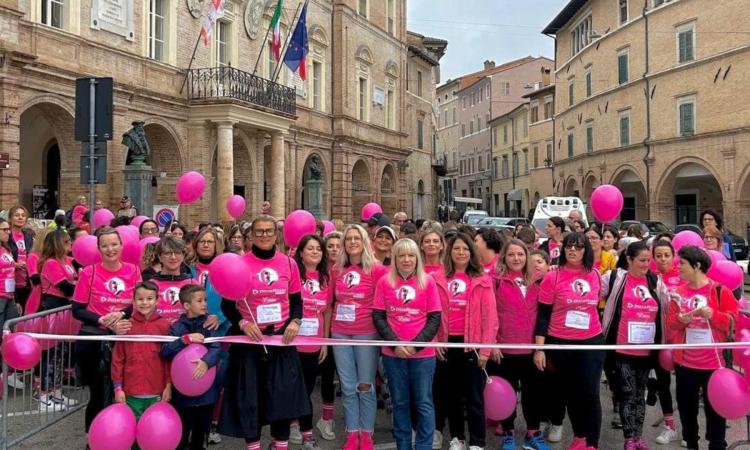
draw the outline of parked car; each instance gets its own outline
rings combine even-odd
[[[529,224],[530,222],[527,218],[517,217],[515,218],[509,218],[507,225],[513,226],[514,227],[520,224]]]
[[[643,223],[638,221],[632,220],[627,220],[620,223],[619,227],[619,231],[620,237],[625,237],[630,226],[634,225],[638,225],[640,229],[643,238],[648,239],[650,232],[649,228]]]
[[[512,234],[516,228],[512,225],[508,224],[509,218],[495,217],[489,217],[481,219],[474,227],[479,230],[489,228],[494,229],[501,233]]]
[[[480,221],[488,216],[487,211],[481,210],[467,210],[463,215],[462,222],[467,224],[474,225]]]
[[[648,220],[644,221],[627,220],[620,223],[619,228],[621,237],[625,236],[630,225],[639,224],[644,240],[654,236],[657,234],[667,232],[671,232],[671,229],[661,222]]]
[[[728,234],[731,241],[731,244],[736,260],[744,260],[748,258],[748,242],[742,237],[730,231],[732,230],[723,230]],[[697,224],[682,224],[675,227],[675,233],[687,230],[695,232],[700,235],[702,235],[702,230]]]

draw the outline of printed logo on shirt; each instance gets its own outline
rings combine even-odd
[[[162,294],[164,300],[170,304],[175,305],[179,300],[179,294],[180,288],[176,287],[168,287]]]
[[[274,270],[270,268],[265,268],[258,272],[258,276],[259,280],[268,286],[270,286],[279,279],[278,273]]]
[[[706,297],[702,295],[696,295],[689,299],[688,299],[687,303],[688,307],[692,310],[699,309],[708,306],[708,301]]]
[[[66,264],[65,267],[66,272],[70,275],[74,275],[75,274],[75,270],[74,267],[68,264]]]
[[[22,238],[21,240],[16,241],[17,248],[20,250],[26,250],[25,246],[25,242]]]
[[[651,299],[652,299],[652,297],[647,287],[640,285],[634,287],[633,291],[635,296],[641,300],[643,302],[645,302]]]
[[[361,281],[360,274],[356,272],[352,271],[351,271],[344,275],[344,276],[343,280],[345,285],[350,289],[354,287],[359,285]]]
[[[123,280],[117,277],[114,277],[107,281],[105,287],[108,292],[116,296],[117,296],[123,293],[125,289],[125,285]]]
[[[318,281],[319,280],[311,279],[307,279],[304,284],[304,287],[307,292],[311,294],[315,294],[321,292],[320,285]]]
[[[466,292],[466,284],[463,280],[457,279],[453,279],[448,285],[449,291],[454,297],[465,292]]]
[[[591,287],[587,281],[582,279],[576,279],[571,285],[572,290],[578,294],[578,295],[583,296],[591,292]]]
[[[396,291],[396,295],[399,300],[404,304],[405,304],[415,299],[416,293],[414,289],[410,286],[402,286]]]
[[[0,255],[0,259],[2,259],[2,261],[8,263],[13,262],[13,259],[11,254],[6,253],[1,256]]]
[[[209,272],[210,271],[202,271],[198,277],[198,281],[200,285],[205,286],[206,286],[208,278]]]

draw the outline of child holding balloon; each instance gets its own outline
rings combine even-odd
[[[221,344],[217,342],[205,344],[204,338],[219,336],[218,331],[205,326],[208,319],[207,311],[206,290],[200,285],[187,285],[180,288],[179,299],[184,312],[170,328],[170,335],[181,338],[162,345],[161,356],[170,361],[181,351],[189,345],[195,343],[204,345],[208,350],[199,360],[191,361],[194,365],[181,372],[175,372],[175,388],[172,402],[179,414],[182,422],[182,437],[179,448],[203,449],[210,429],[213,409],[218,396],[220,386],[214,376],[214,382],[207,391],[198,395],[185,395],[180,391],[182,383],[177,380],[178,375],[186,383],[203,378],[209,369],[218,365],[221,358]],[[172,370],[177,370],[176,365]]]

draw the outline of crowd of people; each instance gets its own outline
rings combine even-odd
[[[70,305],[84,335],[173,335],[171,343],[86,341],[75,343],[75,360],[91,396],[85,412],[86,432],[97,414],[111,402],[125,402],[138,416],[157,400],[171,401],[183,419],[183,448],[200,449],[226,435],[244,439],[249,450],[260,450],[261,429],[269,425],[273,450],[286,450],[291,443],[308,450],[320,449],[315,436],[334,441],[338,432],[345,433],[344,450],[371,450],[379,397],[388,392],[397,449],[437,449],[447,442],[450,450],[477,450],[485,447],[487,429],[501,436],[501,450],[515,449],[548,450],[550,442],[562,441],[562,423],[567,414],[575,436],[568,450],[597,450],[602,426],[601,379],[604,372],[616,412],[612,427],[622,428],[625,450],[648,450],[643,434],[647,388],[659,402],[665,425],[655,444],[679,441],[670,384],[673,376],[656,362],[655,352],[638,348],[643,344],[726,342],[739,311],[736,293],[706,278],[712,259],[701,249],[687,245],[675,253],[669,232],[645,240],[635,228],[624,238],[611,225],[584,222],[579,214],[548,219],[544,238],[531,225],[519,225],[510,236],[453,222],[413,221],[400,212],[392,220],[381,212],[356,225],[333,220],[337,230],[325,234],[322,222],[294,248],[287,248],[282,238],[283,223],[266,214],[230,225],[203,223],[191,228],[175,223],[163,230],[151,219],[139,223],[140,238],[159,237],[159,241],[147,245],[139,267],[122,260],[123,239],[114,227],[129,224],[133,214],[122,214],[95,231],[101,262],[84,267],[71,257],[71,243],[87,233],[83,201],[70,221],[40,231],[27,228],[28,211],[22,206],[13,206],[0,224],[0,323],[23,314],[31,287],[42,286],[41,310]],[[698,419],[701,390],[710,450],[726,449],[725,423],[705,397],[710,374],[726,364],[719,350],[674,351],[677,407],[686,448],[699,449]],[[215,366],[217,373],[212,388],[199,396],[189,396],[172,387],[168,364],[185,347],[214,336],[245,336],[260,343],[264,336],[277,335],[293,345],[298,336],[323,337],[351,341],[351,345],[282,346],[210,343],[192,375],[198,379]],[[244,256],[253,288],[243,301],[224,300],[212,285],[211,262],[225,251]],[[482,392],[490,374],[504,378],[520,393],[524,432],[516,430],[516,414],[488,425]],[[517,344],[622,345],[619,350],[476,349],[462,344]],[[66,397],[55,380],[42,383],[38,397],[40,410],[58,412],[75,401]],[[702,215],[706,248],[723,251],[720,213],[709,210]],[[334,424],[335,378],[340,386],[344,423]],[[310,398],[320,375],[321,411],[313,410]],[[358,345],[371,340],[395,341],[395,345]],[[458,343],[446,349],[425,343]]]

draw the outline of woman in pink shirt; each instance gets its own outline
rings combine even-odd
[[[536,320],[540,278],[534,276],[534,268],[527,248],[521,240],[511,239],[504,247],[500,255],[500,270],[496,290],[497,310],[499,327],[496,341],[501,344],[532,344],[534,340],[534,331]],[[512,350],[497,351],[498,359],[489,365],[488,371],[505,379],[517,389],[520,385],[523,412],[527,430],[524,439],[524,448],[534,450],[550,450],[540,429],[540,424],[544,407],[543,384],[542,373],[535,368],[531,350]],[[515,411],[511,416],[501,422],[503,432],[501,450],[511,450],[516,448],[514,432],[514,425],[516,416]]]
[[[375,288],[378,280],[389,270],[375,260],[367,232],[360,225],[348,225],[344,231],[344,247],[339,260],[339,266],[334,279],[334,300],[330,334],[332,338],[339,339],[373,340],[379,337],[372,319],[372,305]],[[343,450],[372,450],[377,404],[374,386],[380,348],[371,346],[334,346],[333,350],[336,366],[341,384],[342,396],[347,435]]]
[[[15,275],[16,263],[9,245],[11,226],[5,219],[0,218],[0,327],[2,327],[5,321],[19,317],[19,309],[15,300]]]
[[[98,247],[103,261],[82,269],[72,297],[72,305],[73,317],[82,322],[80,335],[92,335],[125,334],[130,328],[129,316],[132,311],[132,303],[135,286],[142,280],[139,268],[132,264],[121,261],[122,241],[117,231],[109,227],[101,227],[96,232]],[[90,396],[85,415],[85,428],[87,432],[94,417],[112,401],[113,396],[111,378],[109,367],[102,371],[101,361],[111,357],[112,342],[83,341],[76,343],[77,362],[80,367],[84,384],[89,386]]]
[[[544,228],[547,234],[547,240],[538,247],[549,255],[551,265],[558,265],[560,257],[562,253],[562,244],[565,228],[565,223],[563,219],[559,217],[551,217]]]
[[[435,348],[420,348],[418,344],[432,341],[440,326],[441,307],[434,279],[425,273],[417,244],[412,239],[400,239],[392,249],[393,261],[389,275],[383,277],[378,281],[373,302],[373,321],[383,339],[390,341],[409,341],[418,345],[404,345],[383,348],[383,362],[393,403],[393,432],[398,450],[431,450],[433,445],[433,434],[435,430],[435,418],[432,397],[433,378],[435,367]],[[413,403],[416,413],[416,423],[412,424],[410,407]],[[414,448],[412,446],[412,425],[416,431]]]
[[[686,283],[676,288],[669,303],[667,317],[667,325],[674,333],[673,338],[675,343],[702,343],[725,342],[738,313],[738,302],[728,288],[710,280],[706,275],[711,265],[711,260],[703,250],[693,246],[684,246],[677,252],[680,259],[679,271],[681,277]],[[709,449],[726,449],[726,420],[717,414],[707,396],[707,384],[713,372],[726,364],[721,350],[714,348],[707,349],[673,350],[673,356],[675,364],[677,402],[682,428],[682,436],[689,449],[699,449],[699,393],[703,391],[703,400],[706,419],[706,437],[709,441]]]
[[[494,276],[497,269],[499,254],[503,246],[503,239],[499,233],[493,229],[483,229],[478,231],[474,238],[474,243],[481,262],[485,272]]]
[[[606,305],[603,316],[603,328],[607,344],[628,345],[633,349],[616,350],[609,355],[613,360],[615,379],[613,383],[618,392],[618,407],[625,441],[624,450],[648,450],[649,448],[642,435],[646,409],[645,396],[649,374],[652,368],[654,352],[647,350],[638,350],[637,345],[657,344],[662,342],[662,307],[657,290],[657,277],[648,271],[650,253],[647,244],[643,241],[637,241],[629,244],[620,260],[620,267],[611,272],[603,286],[602,294],[606,299]]]
[[[437,230],[429,230],[421,234],[419,238],[419,245],[424,263],[424,269],[426,273],[433,274],[436,272],[444,272],[443,259],[445,247],[445,241],[441,232]]]
[[[179,291],[183,286],[191,284],[199,284],[197,280],[193,277],[189,267],[185,264],[186,252],[186,246],[182,239],[171,236],[166,236],[156,243],[157,247],[156,255],[160,263],[160,271],[152,276],[148,277],[143,273],[145,280],[153,282],[158,288],[156,312],[171,324],[177,321],[184,312],[183,306],[179,299]],[[211,321],[207,320],[205,326],[209,329],[217,329],[218,321],[215,315],[210,315]]]
[[[594,267],[594,252],[586,236],[581,233],[569,233],[562,242],[558,268],[547,273],[541,282],[535,334],[536,344],[596,345],[605,343],[597,307],[600,297],[601,277]],[[597,449],[600,435],[602,414],[599,391],[601,376],[606,352],[599,350],[557,350],[549,352],[549,359],[543,350],[535,350],[534,363],[539,370],[549,370],[555,390],[562,393],[575,437],[568,450]]]
[[[15,205],[9,209],[8,214],[9,221],[11,228],[11,235],[8,243],[15,261],[15,297],[16,303],[25,309],[25,305],[30,293],[31,287],[27,267],[27,260],[33,246],[34,241],[33,236],[31,231],[25,228],[26,227],[29,214],[27,209],[20,205]]]
[[[438,285],[444,284],[448,291],[448,308],[444,313],[448,318],[447,342],[495,344],[498,329],[496,303],[492,280],[484,271],[472,239],[469,235],[460,232],[448,240],[445,258],[445,273],[436,272]],[[486,380],[484,370],[491,353],[490,349],[474,350],[467,348],[436,349],[439,362],[437,371],[442,371],[438,378],[444,383],[434,386],[435,397],[446,397],[446,413],[452,439],[450,445],[451,450],[465,449],[465,424],[468,420],[469,436],[469,448],[483,448],[486,444],[483,390]],[[436,420],[437,429],[442,430],[446,417],[438,413]]]

